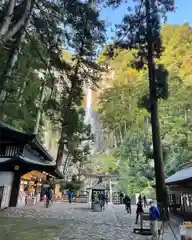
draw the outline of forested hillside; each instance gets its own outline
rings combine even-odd
[[[115,72],[113,81],[110,87],[105,89],[99,98],[99,103],[98,110],[100,114],[105,135],[105,142],[109,148],[114,150],[119,162],[119,170],[121,181],[121,187],[124,191],[128,190],[132,192],[150,188],[150,184],[154,179],[154,168],[152,158],[152,146],[150,120],[148,109],[148,90],[147,72],[144,70],[138,71],[133,68],[131,63],[133,58],[134,52],[117,49],[113,59],[109,58],[104,54],[100,57],[100,61],[107,63]],[[192,30],[189,24],[183,25],[166,25],[162,28],[161,32],[163,44],[163,52],[161,58],[155,61],[159,64],[163,64],[168,71],[168,76],[166,80],[166,69],[162,80],[162,85],[167,85],[163,81],[167,81],[168,85],[168,94],[165,90],[164,99],[160,101],[159,105],[164,164],[165,164],[165,172],[167,176],[172,174],[177,170],[179,165],[192,160],[192,135],[191,131],[192,123],[191,116],[192,112]]]
[[[119,170],[122,186],[126,191],[128,182],[130,191],[134,192],[139,185],[141,190],[149,185],[154,178],[152,162],[152,146],[150,126],[147,72],[147,67],[139,71],[133,68],[132,61],[135,57],[136,50],[132,48],[132,51],[116,49],[111,59],[105,55],[105,21],[100,20],[100,1],[96,1],[94,7],[91,1],[31,1],[27,0],[19,1],[9,0],[11,1],[1,1],[0,10],[0,119],[17,128],[26,132],[38,134],[42,141],[53,154],[58,166],[62,166],[67,169],[69,162],[81,166],[88,160],[90,169],[100,172],[113,172]],[[169,175],[176,171],[179,165],[190,160],[192,151],[191,146],[192,139],[191,130],[191,107],[192,39],[192,31],[189,24],[181,25],[165,25],[161,32],[164,49],[161,58],[156,60],[164,72],[164,77],[156,75],[159,80],[157,84],[158,94],[163,95],[164,100],[160,100],[160,112],[161,132],[166,175]],[[93,97],[94,101],[93,110],[99,112],[100,116],[95,114],[96,123],[101,119],[104,137],[104,144],[98,148],[107,150],[103,154],[90,158],[89,144],[93,139],[90,126],[85,124],[84,119],[85,113],[83,107],[84,91],[88,86],[95,89],[99,87]],[[95,123],[95,127],[98,133],[97,138],[99,144],[100,125]],[[168,80],[169,93],[161,87],[165,85]],[[98,49],[104,49],[102,54],[98,60]],[[120,4],[119,1],[106,1],[109,5],[115,3]],[[120,31],[123,35],[125,29],[120,27]]]
[[[0,119],[14,127],[25,132],[37,134],[41,141],[52,154],[57,163],[57,167],[63,167],[65,172],[69,164],[80,164],[85,161],[89,152],[89,146],[83,142],[94,140],[89,126],[84,123],[84,117],[85,113],[82,107],[82,103],[84,95],[84,88],[91,84],[94,87],[99,80],[103,68],[95,62],[97,55],[97,50],[105,41],[105,24],[100,19],[99,11],[92,6],[92,2],[88,1],[84,2],[78,0],[72,1],[43,1],[24,0],[20,1],[11,0],[9,1],[0,1]]]

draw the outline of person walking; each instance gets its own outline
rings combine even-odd
[[[136,219],[135,224],[139,223],[138,222],[139,216],[144,212],[143,207],[142,201],[140,199],[137,204],[136,215]]]
[[[28,194],[26,194],[25,199],[25,207],[27,205],[28,201]]]
[[[149,213],[150,221],[150,227],[152,235],[152,239],[155,240],[159,239],[158,238],[158,221],[160,218],[160,212],[158,208],[154,203],[152,200],[150,203]]]
[[[104,211],[105,207],[105,201],[106,203],[105,193],[102,193],[101,196],[102,208]]]
[[[51,202],[52,202],[53,195],[53,191],[52,191],[51,187],[49,187],[46,192],[46,205],[47,209],[50,203]]]
[[[124,200],[125,208],[128,214],[129,212],[131,215],[131,201],[130,197],[126,194]]]
[[[105,203],[108,204],[108,192],[106,192],[105,195]]]
[[[122,205],[123,204],[124,194],[121,192],[119,196],[120,198],[120,204]]]
[[[145,195],[143,196],[144,208],[148,207],[147,206],[147,199]]]
[[[142,197],[141,194],[139,194],[138,201],[142,201]]]
[[[71,205],[72,201],[72,194],[73,196],[72,191],[69,190],[68,193],[68,201]]]

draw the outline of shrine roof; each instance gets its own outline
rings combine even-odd
[[[52,157],[45,148],[39,141],[37,138],[37,135],[35,138],[31,143],[32,147],[37,149],[43,157],[49,161],[53,161],[53,158]]]
[[[104,185],[100,184],[96,184],[96,185],[91,186],[93,187],[87,188],[89,189],[101,191],[106,190],[106,187]]]
[[[49,161],[53,161],[53,159],[52,157],[40,142],[37,135],[36,134],[21,132],[23,131],[17,130],[17,129],[2,121],[0,121],[0,142],[10,142],[22,144],[28,144],[30,145],[32,149],[34,149],[39,152],[39,154]]]
[[[11,140],[19,140],[23,142],[24,141],[29,141],[35,138],[35,134],[26,133],[22,131],[18,130],[17,129],[2,121],[0,121],[0,140],[9,139],[11,138]]]
[[[17,162],[19,159],[19,161],[31,164],[42,166],[50,166],[54,167],[55,166],[56,168],[56,164],[55,162],[45,161],[33,160],[35,159],[28,158],[21,155],[16,155],[15,157],[11,158],[1,158],[0,160],[0,164],[5,163],[13,162]]]
[[[183,181],[190,180],[192,179],[192,167],[188,167],[190,168],[186,168],[182,169],[166,179],[165,181],[167,185],[171,185],[170,184]]]
[[[19,170],[21,171],[26,170],[33,171],[31,170],[36,170],[48,172],[52,174],[54,176],[61,179],[63,178],[63,174],[59,172],[57,168],[56,169],[56,164],[55,162],[45,161],[38,161],[33,159],[27,158],[21,155],[18,155],[12,158],[4,158],[0,159],[0,166],[1,170],[5,171],[9,171],[14,170],[15,166],[19,165]]]

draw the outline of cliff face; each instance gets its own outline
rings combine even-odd
[[[92,107],[94,110],[96,103],[97,105],[98,100],[100,96],[103,92],[106,89],[111,87],[112,86],[115,74],[115,71],[111,69],[109,72],[103,74],[102,76],[102,80],[98,82],[98,84],[99,88],[98,88],[93,91],[92,90],[91,103]],[[87,99],[87,95],[86,93],[86,97]]]

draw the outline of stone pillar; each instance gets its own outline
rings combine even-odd
[[[109,202],[112,203],[112,188],[111,179],[109,177]]]

